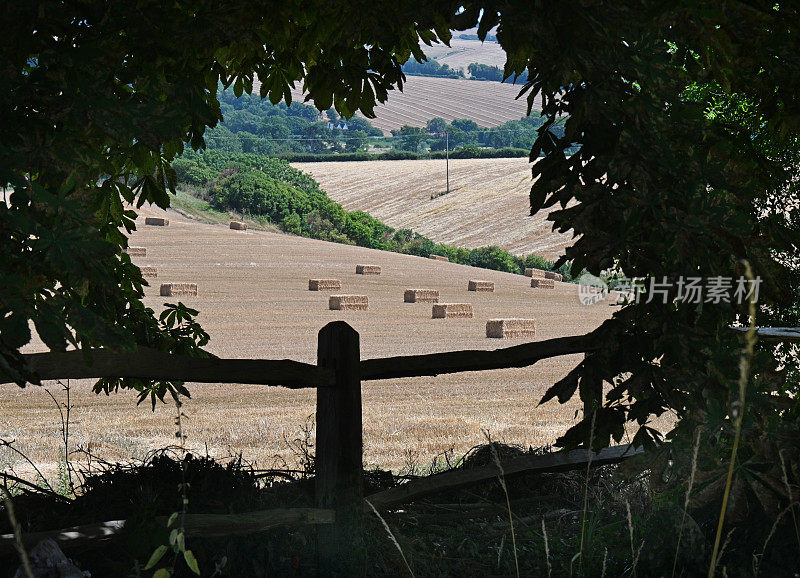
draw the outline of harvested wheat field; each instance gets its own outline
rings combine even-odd
[[[454,69],[460,69],[467,73],[469,64],[476,63],[503,68],[506,60],[506,54],[499,43],[490,41],[484,42],[478,40],[457,38],[461,34],[477,34],[477,29],[460,32],[456,32],[450,42],[450,46],[439,44],[422,47],[426,55],[443,65],[447,64]]]
[[[200,224],[170,212],[170,227],[139,227],[131,242],[148,247],[148,260],[159,269],[159,279],[193,279],[203,290],[184,301],[200,311],[199,320],[211,335],[210,350],[221,357],[291,359],[315,363],[317,331],[331,320],[346,320],[360,333],[363,358],[466,349],[494,349],[499,341],[484,336],[487,319],[517,317],[538,319],[536,340],[583,333],[594,328],[615,310],[603,304],[587,307],[579,304],[576,285],[561,284],[546,293],[530,288],[528,277],[480,269],[480,277],[495,282],[494,293],[467,293],[467,284],[477,270],[461,265],[266,232],[233,231],[224,225]],[[365,463],[400,470],[410,458],[423,465],[445,450],[463,452],[484,440],[481,430],[488,430],[494,439],[527,446],[549,444],[571,424],[578,403],[536,405],[545,390],[581,360],[580,355],[543,361],[529,368],[368,382],[363,383]],[[224,456],[239,453],[260,467],[297,462],[286,442],[296,439],[315,407],[315,391],[228,384],[187,384],[193,396],[183,407],[187,444],[194,453]],[[137,407],[132,391],[98,396],[90,393],[91,381],[72,381],[70,443],[92,448],[92,452],[107,460],[142,458],[150,450],[174,443],[174,405],[158,404],[154,413],[147,402]],[[4,385],[0,389],[3,410],[0,437],[17,441],[19,448],[53,476],[62,450],[59,411],[41,388]],[[473,319],[431,320],[431,305],[403,303],[403,289],[434,284],[445,302],[471,301],[475,310]],[[368,311],[329,311],[327,294],[307,290],[309,277],[339,278],[348,292],[369,295]],[[0,448],[1,468],[33,475],[20,458]],[[146,303],[159,312],[165,302],[179,299],[159,296],[158,282],[146,290]],[[383,267],[381,276],[356,275],[354,263],[369,262]],[[51,383],[50,390],[63,401],[63,392]]]
[[[518,120],[527,114],[527,102],[525,98],[516,99],[521,86],[505,83],[475,81],[471,80],[413,76],[408,75],[402,91],[390,91],[388,102],[374,106],[375,119],[368,119],[372,125],[388,134],[404,125],[424,127],[431,118],[440,117],[449,122],[456,118],[465,118],[475,121],[479,126],[491,128],[512,120]],[[305,98],[301,88],[291,90],[294,101],[303,102]],[[258,93],[260,84],[256,80],[253,93]],[[540,110],[540,101],[536,101],[533,109]]]
[[[450,194],[441,195],[446,189],[446,168],[444,160],[420,160],[292,163],[295,167],[312,175],[331,198],[350,210],[362,210],[396,229],[410,228],[438,242],[471,248],[488,245],[497,245],[515,254],[536,253],[551,258],[560,254],[563,247],[571,243],[571,236],[552,232],[552,223],[545,220],[546,211],[530,217],[529,195],[531,184],[531,169],[527,158],[504,159],[450,159]]]

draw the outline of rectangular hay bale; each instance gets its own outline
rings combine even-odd
[[[157,268],[154,266],[139,266],[143,277],[147,277],[156,278],[157,276]]]
[[[535,335],[535,319],[509,318],[507,319],[491,319],[487,321],[486,328],[486,338],[533,338]]]
[[[169,220],[165,218],[155,217],[145,217],[145,225],[162,226],[169,226]]]
[[[448,257],[432,254],[430,254],[428,258],[441,261],[449,262],[449,258]]]
[[[160,296],[197,296],[198,294],[197,283],[167,283],[160,286]]]
[[[473,318],[473,306],[469,303],[444,303],[442,304],[434,304],[432,310],[432,318]]]
[[[545,278],[547,279],[551,279],[555,281],[562,281],[563,277],[562,274],[550,271],[546,271],[545,274]]]
[[[125,251],[129,256],[134,257],[132,256],[141,257],[145,257],[147,252],[146,247],[135,247],[129,246]]]
[[[337,279],[309,279],[309,290],[312,291],[337,290],[341,290],[341,281]]]
[[[407,289],[404,293],[404,302],[409,303],[427,302],[438,303],[439,299],[439,291],[431,289]]]
[[[247,224],[243,222],[237,221],[231,221],[229,227],[230,229],[235,230],[240,230],[242,231],[247,230]]]
[[[529,277],[540,278],[545,278],[547,273],[543,270],[532,268],[525,268],[525,275]]]
[[[381,267],[376,265],[365,265],[356,265],[356,274],[367,275],[380,275],[381,271]]]
[[[535,288],[552,289],[555,287],[555,283],[553,279],[537,278],[531,278],[531,287]]]
[[[477,280],[468,280],[468,291],[483,292],[494,292],[494,282],[489,281]]]
[[[329,310],[367,310],[368,306],[368,296],[364,295],[333,295],[329,297]]]

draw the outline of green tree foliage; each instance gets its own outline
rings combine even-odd
[[[476,34],[458,34],[456,38],[467,40],[480,40],[483,42],[497,42],[497,37],[493,34],[486,34],[485,38],[481,38]]]
[[[472,120],[468,119],[460,119],[456,118],[449,124],[454,128],[462,131],[466,133],[474,133],[480,130],[480,128],[476,122]]]
[[[569,447],[592,440],[597,447],[626,439],[652,447],[662,437],[653,425],[654,417],[669,414],[676,427],[668,434],[670,454],[653,468],[663,473],[674,455],[685,465],[696,434],[700,442],[695,514],[728,522],[727,529],[748,528],[731,546],[746,558],[777,528],[782,509],[794,500],[792,491],[777,489],[798,483],[798,474],[781,468],[781,456],[800,456],[797,373],[789,369],[800,366],[797,346],[758,341],[752,358],[743,357],[742,337],[729,327],[737,322],[797,327],[800,323],[796,305],[800,287],[797,264],[800,247],[800,196],[797,188],[800,157],[800,78],[797,71],[799,6],[791,3],[677,4],[634,3],[582,6],[568,2],[521,26],[511,13],[501,16],[498,39],[511,55],[504,70],[528,73],[528,102],[541,97],[546,120],[532,149],[534,183],[531,192],[532,211],[560,206],[548,216],[557,230],[576,236],[558,265],[570,258],[574,270],[585,268],[596,275],[609,270],[630,278],[644,278],[645,297],[623,308],[593,334],[599,348],[547,392],[542,401],[581,399],[586,407],[582,421],[568,430],[558,443]],[[760,282],[754,320],[742,293],[716,299],[708,288],[715,280],[743,278],[745,259]],[[699,277],[706,287],[700,299],[687,296],[684,284]],[[569,115],[561,137],[548,129],[562,116]]]
[[[220,108],[225,120],[206,132],[207,148],[229,152],[241,152],[277,156],[287,156],[295,153],[330,154],[359,151],[366,146],[366,136],[383,136],[382,132],[363,118],[355,116],[350,119],[344,119],[333,109],[329,109],[322,117],[314,107],[300,103],[293,103],[289,106],[282,102],[275,105],[254,95],[244,94],[238,97],[229,89],[219,91]],[[347,146],[349,138],[354,138],[356,142]],[[348,130],[337,128],[347,123]]]
[[[558,230],[577,235],[562,260],[573,259],[573,269],[586,268],[596,274],[613,267],[629,277],[665,278],[673,282],[667,303],[655,298],[626,307],[596,332],[603,349],[583,362],[544,396],[565,401],[575,395],[598,404],[596,445],[622,440],[626,420],[636,422],[635,443],[649,443],[657,434],[648,426],[653,416],[672,410],[679,418],[679,431],[690,432],[701,421],[712,418],[708,431],[730,428],[731,385],[738,377],[739,340],[727,327],[746,311],[737,303],[676,301],[679,277],[740,277],[739,259],[749,259],[762,280],[760,298],[763,311],[784,309],[797,298],[796,273],[788,264],[800,245],[794,210],[797,149],[795,134],[798,77],[786,67],[764,74],[773,58],[793,61],[795,32],[786,24],[796,16],[796,7],[776,3],[756,12],[741,4],[734,10],[663,6],[653,11],[633,4],[609,10],[601,6],[575,11],[569,2],[524,33],[526,50],[510,57],[505,72],[528,72],[528,99],[543,98],[545,122],[532,150],[534,183],[531,193],[532,211],[561,204],[550,216]],[[516,19],[503,16],[498,35],[501,45],[519,47],[522,31]],[[591,62],[557,52],[546,36],[554,29],[562,30],[559,42],[569,42],[571,54],[592,54]],[[591,414],[560,441],[569,445],[586,439]],[[757,399],[767,392],[753,387],[749,408],[763,420],[770,412]],[[549,129],[564,115],[569,115],[560,137]]]
[[[351,153],[365,150],[367,145],[367,134],[361,130],[353,130],[348,132],[344,138],[344,147],[346,152]]]
[[[479,80],[485,80],[501,82],[503,79],[503,72],[499,67],[476,63],[472,63],[468,65],[468,71],[472,79]]]
[[[424,129],[407,125],[403,125],[400,129],[392,130],[392,135],[399,138],[394,146],[399,149],[416,153],[424,146],[427,141],[427,134]]]
[[[434,136],[439,137],[443,136],[448,127],[448,123],[444,119],[440,117],[435,117],[426,123],[426,131]]]
[[[106,2],[50,3],[35,1],[4,2],[0,15],[5,41],[0,52],[0,121],[4,133],[0,147],[0,183],[8,200],[0,205],[0,370],[21,384],[38,381],[20,356],[19,349],[32,340],[31,323],[49,349],[152,346],[171,351],[196,352],[204,339],[193,331],[171,333],[142,302],[144,279],[123,251],[136,215],[123,203],[169,205],[169,191],[174,190],[176,175],[170,164],[188,142],[194,148],[203,147],[205,130],[222,120],[218,86],[232,87],[235,96],[251,91],[256,73],[261,82],[260,97],[291,102],[289,83],[304,80],[312,100],[322,111],[334,104],[345,117],[359,111],[370,118],[376,101],[385,102],[389,90],[403,84],[401,62],[412,56],[424,58],[418,42],[450,37],[446,22],[423,15],[408,21],[408,6],[335,6],[323,1],[266,8],[251,1],[166,3],[150,0],[134,3]],[[262,123],[242,114],[241,129],[260,130]],[[133,385],[132,381],[103,383],[104,389]],[[352,21],[379,23],[353,31]]]
[[[304,214],[310,212],[312,205],[308,195],[302,191],[268,175],[260,170],[232,168],[223,171],[219,178],[215,180],[210,188],[214,207],[224,210],[232,209],[241,212],[247,211],[254,214],[266,216],[276,222],[284,222],[290,215]]]
[[[514,257],[507,252],[496,246],[488,246],[471,251],[468,261],[469,265],[513,273],[520,273],[520,264]]]
[[[206,132],[207,149],[278,156],[292,160],[310,158],[317,154],[328,160],[348,160],[347,154],[366,151],[370,137],[381,138],[384,134],[359,115],[344,120],[334,109],[329,109],[323,117],[319,117],[315,108],[294,102],[289,108],[283,103],[275,105],[247,93],[237,98],[230,89],[220,92],[221,108],[225,121]],[[487,147],[499,151],[503,149],[530,149],[538,135],[537,130],[544,122],[544,118],[535,115],[487,129],[468,119],[454,119],[450,124],[438,117],[428,122],[424,131],[434,137],[426,141],[413,126],[394,134],[402,137],[393,143],[394,149],[415,154],[426,154],[427,142],[433,152],[445,150],[445,132],[449,134],[450,151],[459,150],[461,158],[477,158],[485,156],[502,156],[499,152],[488,151]],[[563,136],[562,119],[549,130]],[[518,151],[507,150],[504,155],[521,156]]]

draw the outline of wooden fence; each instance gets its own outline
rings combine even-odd
[[[361,360],[358,333],[345,322],[337,321],[324,326],[318,334],[318,356],[316,365],[287,360],[257,360],[202,358],[168,354],[142,348],[134,352],[92,351],[90,357],[79,351],[24,355],[30,366],[41,380],[91,378],[130,378],[209,383],[236,383],[317,389],[316,424],[315,509],[293,512],[284,510],[258,513],[216,520],[211,515],[195,515],[198,529],[222,528],[228,533],[263,530],[281,523],[318,523],[318,552],[320,568],[340,571],[359,549],[365,505],[361,476],[363,468],[361,381],[529,366],[545,358],[593,351],[595,347],[591,335],[557,338],[488,351],[473,350]],[[498,475],[496,467],[492,465],[469,473],[455,472],[442,481],[410,483],[366,498],[377,508],[398,504],[450,484],[468,483]],[[504,469],[507,473],[554,466],[562,469],[586,463],[588,456],[596,465],[616,462],[637,452],[625,446],[593,454],[584,450],[547,456],[530,456]],[[85,527],[61,530],[47,535],[63,540],[112,535],[114,528],[124,526],[124,521],[114,521]],[[0,383],[9,383],[9,378],[0,373]],[[1,536],[2,543],[12,540],[12,536]]]

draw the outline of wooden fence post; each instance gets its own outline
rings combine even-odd
[[[603,399],[603,380],[595,378],[582,390],[580,396],[583,402],[584,418],[593,421],[592,414],[602,407]],[[586,352],[584,355],[584,360],[589,360],[592,356],[597,354],[594,352]],[[590,437],[594,434],[590,433]]]
[[[363,569],[363,491],[362,480],[363,458],[359,334],[345,322],[337,321],[328,324],[320,330],[318,337],[318,365],[335,371],[335,386],[317,388],[315,484],[316,507],[335,510],[335,523],[318,527],[317,554],[318,570],[324,574],[350,574],[357,569]]]

